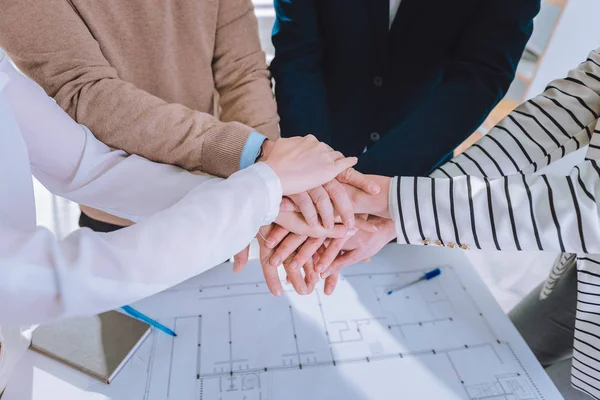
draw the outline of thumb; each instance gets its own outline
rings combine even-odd
[[[250,246],[249,246],[234,256],[234,263],[233,267],[234,273],[238,273],[241,272],[248,262]]]
[[[361,190],[369,194],[376,195],[381,191],[381,187],[377,183],[370,179],[365,175],[359,172],[353,168],[348,168],[341,173],[337,176],[337,180],[342,183],[348,184]]]
[[[361,261],[365,257],[357,250],[352,250],[346,252],[335,259],[335,260],[322,276],[323,279],[335,273],[340,271],[344,268],[357,263]]]
[[[289,198],[287,197],[283,197],[281,202],[280,205],[280,212],[298,212],[299,210],[298,206]]]
[[[345,170],[352,167],[357,164],[358,160],[357,157],[345,157],[347,158],[343,158],[337,159],[334,163],[334,167],[336,171],[336,176],[343,172]]]
[[[348,230],[343,224],[335,224],[333,228],[327,231],[326,235],[324,235],[328,238],[335,239],[344,238],[348,236],[353,236],[358,231],[355,229]]]
[[[367,232],[373,233],[378,231],[378,228],[376,224],[372,221],[370,221],[364,220],[360,218],[356,218],[356,228],[363,230]]]

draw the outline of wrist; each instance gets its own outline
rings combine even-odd
[[[381,182],[378,182],[381,188],[381,190],[377,196],[377,200],[375,203],[375,208],[374,213],[379,216],[383,218],[390,218],[389,201],[389,194],[391,182],[392,178],[388,177],[382,177]]]
[[[355,191],[353,197],[354,209],[356,213],[361,213],[375,215],[384,218],[390,218],[389,207],[389,193],[391,181],[391,178],[383,176],[375,176],[371,178],[380,186],[381,190],[377,195],[373,195],[360,191]]]
[[[267,139],[262,144],[260,152],[257,158],[256,162],[264,162],[269,156],[275,144],[275,142],[271,140]]]

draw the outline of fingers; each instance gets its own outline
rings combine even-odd
[[[305,295],[313,292],[316,285],[320,280],[319,276],[314,269],[314,265],[311,259],[303,265],[302,270],[304,270],[304,277],[299,273],[302,269],[293,269],[289,268],[291,259],[296,254],[292,254],[283,264],[286,271],[286,282],[292,285],[298,294]],[[304,285],[301,284],[300,279],[304,279]]]
[[[325,272],[321,274],[321,278],[325,279],[330,276],[349,266],[357,263],[361,261],[365,258],[365,254],[358,250],[351,250],[337,257]]]
[[[308,194],[316,206],[318,213],[321,218],[322,223],[325,228],[329,229],[333,228],[334,224],[334,209],[328,192],[323,186],[319,186],[310,190]]]
[[[273,252],[274,251],[264,246],[264,241],[259,238],[260,254],[260,260],[266,284],[272,294],[276,296],[281,296],[283,293],[283,288],[280,281],[278,273],[278,266],[273,266],[268,262]]]
[[[298,212],[299,210],[298,206],[290,199],[287,197],[283,197],[281,202],[280,205],[280,212]]]
[[[316,285],[320,279],[318,273],[315,271],[314,266],[312,259],[309,259],[303,267],[305,274],[305,280],[308,290],[308,294],[311,294],[313,292]]]
[[[302,275],[302,268],[291,268],[289,261],[291,261],[291,256],[283,263],[287,276],[288,280],[292,285],[298,294],[305,295],[309,293],[307,284],[304,279]]]
[[[270,291],[274,296],[281,296],[283,293],[283,289],[279,277],[278,272],[278,268],[272,266],[266,259],[265,261],[261,260],[262,269],[266,284]]]
[[[321,278],[327,278],[322,273],[327,270],[332,268],[330,266],[338,256],[348,238],[341,238],[332,240],[325,250],[320,256],[318,263],[317,261],[316,271],[321,274]]]
[[[352,168],[348,168],[338,175],[337,180],[355,187],[369,194],[375,195],[380,193],[381,187],[377,183],[370,179],[368,177]]]
[[[234,273],[237,273],[243,270],[243,269],[247,263],[249,258],[249,255],[250,245],[243,250],[239,253],[234,256],[234,260],[233,269]]]
[[[297,205],[304,218],[309,226],[313,227],[319,224],[317,211],[313,202],[311,198],[307,192],[302,192],[289,196],[292,201]]]
[[[320,247],[319,248],[316,253],[313,257],[313,263],[317,264],[319,260],[322,255],[326,250],[326,246],[329,244],[329,240],[326,239],[325,244]]]
[[[300,247],[306,240],[308,238],[305,236],[300,236],[292,233],[287,236],[277,248],[274,253],[269,262],[273,266],[278,266]],[[295,266],[294,270],[299,270],[299,266]]]
[[[271,293],[276,296],[281,296],[283,293],[283,288],[280,281],[278,273],[278,268],[270,265],[269,260],[274,251],[266,247],[263,237],[267,237],[276,226],[277,225],[272,224],[260,229],[260,235],[257,237],[259,245],[259,257],[266,283]]]
[[[333,229],[328,230],[321,226],[320,224],[314,227],[310,227],[306,222],[300,213],[288,212],[284,212],[279,214],[276,220],[276,224],[289,231],[301,235],[309,237],[343,237],[349,232],[342,224],[335,224]]]
[[[337,151],[335,151],[329,147],[330,152],[329,155],[330,155],[332,159],[336,160],[340,160],[345,158],[343,154],[341,152]]]
[[[341,183],[336,180],[333,180],[323,185],[324,189],[326,190],[342,220],[347,229],[352,229],[355,227],[355,220],[352,202]]]
[[[339,272],[336,272],[327,278],[325,281],[324,293],[329,296],[329,295],[333,294],[334,291],[337,285],[339,278]]]
[[[356,218],[356,228],[365,231],[372,233],[374,233],[378,231],[378,229],[376,225],[372,223],[371,223],[367,220],[360,218]]]
[[[266,247],[271,249],[276,247],[289,233],[288,230],[276,224],[274,227],[266,238]]]
[[[357,233],[356,229],[354,229],[348,230],[344,225],[340,224],[335,224],[334,228],[331,230],[327,231],[322,235],[320,236],[323,236],[334,239],[337,238],[342,238],[354,236],[353,235]]]
[[[301,265],[302,266],[306,264],[310,259],[311,265],[313,261],[312,257],[322,245],[324,242],[325,238],[309,238],[300,248],[297,253],[294,257],[292,261],[291,266],[293,267]]]
[[[334,163],[335,168],[337,171],[336,176],[343,172],[344,170],[352,167],[357,164],[358,160],[356,157],[349,157],[345,158],[337,159]]]

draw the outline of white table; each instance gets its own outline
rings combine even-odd
[[[232,275],[230,265],[220,266],[173,289],[140,302],[138,308],[176,330],[179,336],[174,339],[155,331],[110,386],[104,385],[42,356],[30,352],[19,366],[3,400],[74,399],[206,400],[387,399],[455,399],[560,400],[561,396],[476,274],[460,250],[390,245],[369,263],[348,268],[334,296],[328,297],[320,293],[302,297],[288,290],[283,298],[273,298],[267,291],[255,260],[242,274]],[[391,296],[385,295],[388,288],[413,279],[435,266],[442,266],[442,277],[413,286]]]

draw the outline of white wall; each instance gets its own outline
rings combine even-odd
[[[526,94],[526,98],[530,98],[542,92],[548,83],[554,79],[564,77],[569,70],[574,68],[581,62],[585,60],[588,53],[592,50],[600,47],[600,0],[568,0],[562,15],[543,57],[537,73]]]

